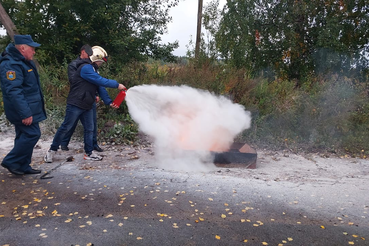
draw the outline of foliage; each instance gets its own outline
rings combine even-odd
[[[178,47],[178,43],[161,44],[161,35],[166,32],[166,25],[172,19],[169,15],[169,9],[177,5],[179,0],[108,0],[104,1],[66,0],[61,1],[31,0],[20,1],[14,0],[6,0],[1,3],[21,34],[31,34],[36,41],[42,44],[41,48],[45,53],[38,58],[41,64],[62,63],[65,59],[70,61],[78,54],[81,46],[86,43],[102,46],[107,50],[108,54],[113,55],[118,64],[125,64],[130,61],[135,60],[141,61],[151,57],[158,59],[173,59],[172,50]]]
[[[332,0],[328,1],[318,0],[281,0],[277,1],[271,0],[262,1],[256,0],[245,1],[241,0],[228,1],[221,13],[213,9],[219,2],[214,0],[206,11],[206,19],[211,20],[211,24],[205,26],[215,38],[215,46],[220,54],[220,58],[225,60],[229,64],[238,68],[246,68],[255,75],[267,76],[272,79],[276,76],[282,79],[296,79],[299,84],[304,78],[325,73],[337,73],[352,76],[361,77],[364,70],[368,65],[367,53],[369,48],[369,7],[364,0],[346,1]]]

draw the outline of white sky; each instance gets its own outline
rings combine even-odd
[[[162,42],[164,43],[173,42],[177,40],[179,41],[179,49],[174,50],[173,54],[177,56],[185,56],[187,51],[186,45],[188,45],[191,38],[194,43],[196,39],[197,24],[198,0],[181,0],[178,5],[170,10],[170,14],[172,17],[172,22],[168,24],[168,33],[162,36]],[[211,1],[209,0],[203,0],[203,12],[205,6]],[[226,2],[226,0],[220,0],[220,8],[222,8]]]

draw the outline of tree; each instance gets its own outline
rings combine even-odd
[[[67,59],[74,58],[83,44],[98,45],[103,47],[120,63],[125,63],[134,60],[142,61],[150,57],[157,59],[173,59],[172,51],[178,47],[178,43],[161,44],[161,35],[166,32],[167,25],[171,18],[169,14],[169,9],[177,5],[179,0],[102,0],[98,1],[90,0],[57,0],[53,1],[39,0],[4,0],[3,6],[17,27],[19,32],[25,34],[31,34],[42,46],[42,51],[46,54],[38,61],[46,63],[60,63]]]
[[[234,0],[228,1],[222,12],[217,31],[213,31],[217,49],[223,59],[233,66],[247,68],[256,73],[262,71],[271,71],[279,77],[299,80],[314,73],[333,72],[348,73],[367,66],[368,62],[364,52],[369,52],[369,6],[365,0],[354,0],[350,1],[336,0]]]

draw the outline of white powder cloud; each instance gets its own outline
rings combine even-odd
[[[154,138],[157,163],[160,167],[168,169],[195,170],[206,170],[212,167],[211,151],[221,152],[228,149],[236,136],[244,130],[250,127],[251,121],[250,113],[245,110],[243,106],[232,102],[228,99],[222,96],[217,96],[207,91],[196,89],[186,86],[169,86],[143,85],[130,88],[127,92],[126,100],[130,114],[133,120],[138,123],[140,130],[146,134]]]

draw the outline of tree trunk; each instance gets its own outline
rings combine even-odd
[[[19,33],[17,31],[17,30],[14,24],[7,13],[6,12],[1,3],[0,4],[0,20],[3,25],[4,26],[6,30],[8,35],[10,36],[11,40],[14,40],[14,35]]]

